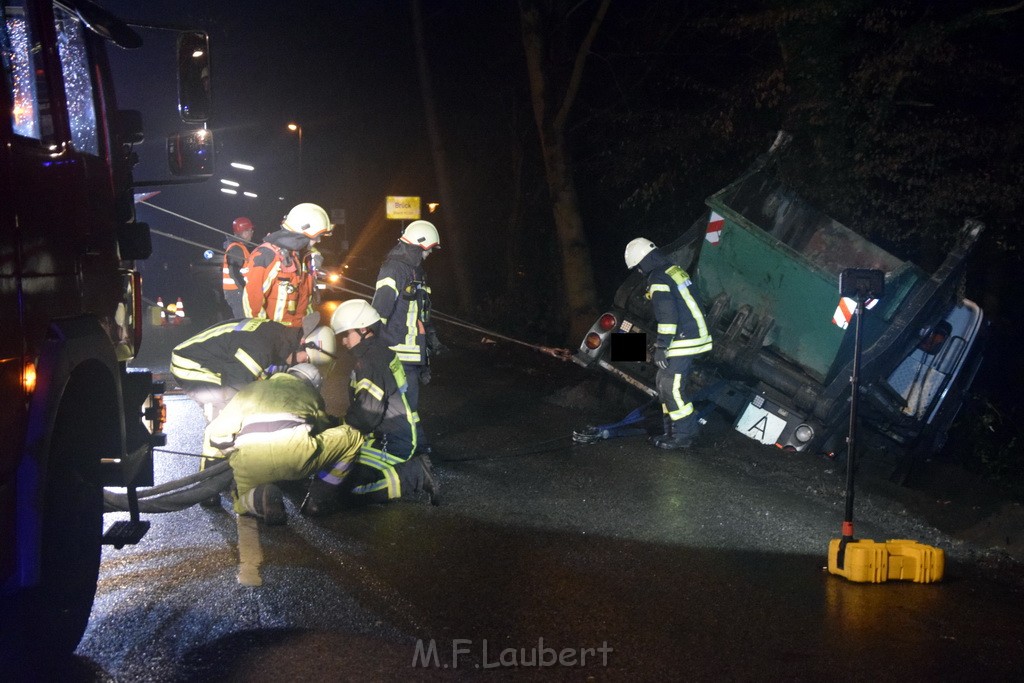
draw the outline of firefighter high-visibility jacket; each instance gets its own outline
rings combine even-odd
[[[425,364],[427,360],[427,332],[430,325],[430,289],[427,285],[422,262],[423,251],[420,247],[399,241],[388,254],[379,272],[372,304],[382,318],[383,325],[382,334],[385,342],[397,355],[402,363]]]
[[[302,479],[325,469],[341,470],[355,461],[364,438],[357,429],[345,424],[338,425],[336,419],[327,414],[322,396],[306,381],[286,373],[278,373],[265,381],[252,383],[236,394],[219,415],[206,427],[203,455],[210,457],[227,456],[232,469],[236,486],[234,508],[239,513],[247,512],[240,499],[256,486],[277,481]]]
[[[712,347],[712,338],[708,329],[703,311],[691,292],[692,283],[688,274],[680,267],[670,262],[659,250],[655,249],[644,258],[639,265],[641,271],[646,274],[648,287],[646,295],[651,301],[657,325],[656,347],[666,350],[666,357],[692,356],[710,351]]]
[[[245,280],[246,271],[245,264],[250,254],[249,250],[245,243],[235,240],[229,239],[224,242],[224,256],[222,262],[222,288],[224,292],[241,291],[245,289]]]
[[[243,302],[243,309],[246,317],[271,319],[292,327],[301,327],[302,318],[313,310],[314,277],[307,264],[305,254],[311,247],[311,241],[303,235],[281,229],[266,237],[264,242],[252,251],[246,263],[247,272]]]
[[[172,352],[170,371],[177,379],[189,382],[200,382],[239,389],[256,380],[262,379],[272,374],[276,366],[283,366],[291,353],[298,350],[302,331],[267,319],[257,318],[228,321],[212,326],[176,346]]]
[[[350,379],[349,396],[349,406],[344,421],[372,439],[371,443],[377,448],[404,459],[410,457],[415,451],[417,445],[416,426],[418,416],[410,407],[406,397],[407,384],[405,372],[397,356],[377,336],[370,336],[351,348],[355,360]]]

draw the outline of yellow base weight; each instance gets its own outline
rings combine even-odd
[[[843,568],[838,567],[838,557],[841,539],[830,540],[828,554],[828,569],[830,573],[842,576],[853,582],[881,583],[891,580],[905,580],[920,583],[932,583],[942,580],[945,562],[943,550],[911,540],[888,540],[883,543],[865,539],[851,540],[846,544]]]

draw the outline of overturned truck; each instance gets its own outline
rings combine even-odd
[[[961,295],[966,261],[983,228],[979,222],[968,221],[942,265],[932,274],[891,254],[803,202],[772,174],[772,156],[768,155],[735,182],[706,199],[708,209],[683,235],[662,249],[671,260],[690,272],[714,337],[714,350],[698,359],[689,390],[732,416],[734,428],[751,439],[788,450],[836,455],[844,452],[849,425],[850,380],[853,360],[854,326],[849,324],[856,302],[839,296],[839,275],[848,268],[880,270],[885,273],[885,294],[876,302],[866,302],[862,323],[859,415],[865,449],[895,479],[903,479],[914,458],[940,449],[982,360],[983,310]],[[643,278],[634,271],[617,290],[612,308],[597,319],[573,358],[578,364],[603,370],[652,396],[655,370],[650,362],[616,359],[613,348],[637,348],[637,344],[623,344],[615,335],[644,333],[653,341],[655,325]]]

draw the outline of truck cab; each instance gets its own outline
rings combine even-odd
[[[148,525],[134,510],[131,521],[103,530],[103,485],[126,487],[133,498],[136,486],[152,484],[152,447],[162,444],[160,388],[148,372],[131,372],[126,366],[142,344],[142,281],[134,263],[150,254],[149,227],[134,218],[134,146],[142,141],[141,115],[118,109],[106,54],[109,43],[125,49],[139,48],[143,41],[133,29],[88,0],[0,0],[0,316],[5,330],[0,337],[0,526],[0,648],[6,666],[73,651],[84,631],[94,597],[102,543],[120,546],[140,540]],[[197,55],[207,37],[191,31],[179,43],[182,54]],[[181,62],[180,81],[194,83],[201,66],[196,55]]]

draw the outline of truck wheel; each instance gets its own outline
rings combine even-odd
[[[103,515],[102,487],[94,483],[96,474],[90,471],[91,451],[83,441],[89,430],[73,428],[83,422],[63,419],[59,415],[48,462],[43,505],[40,580],[39,586],[21,592],[15,602],[21,664],[37,671],[42,667],[57,665],[75,650],[86,628],[95,595],[101,554]]]

